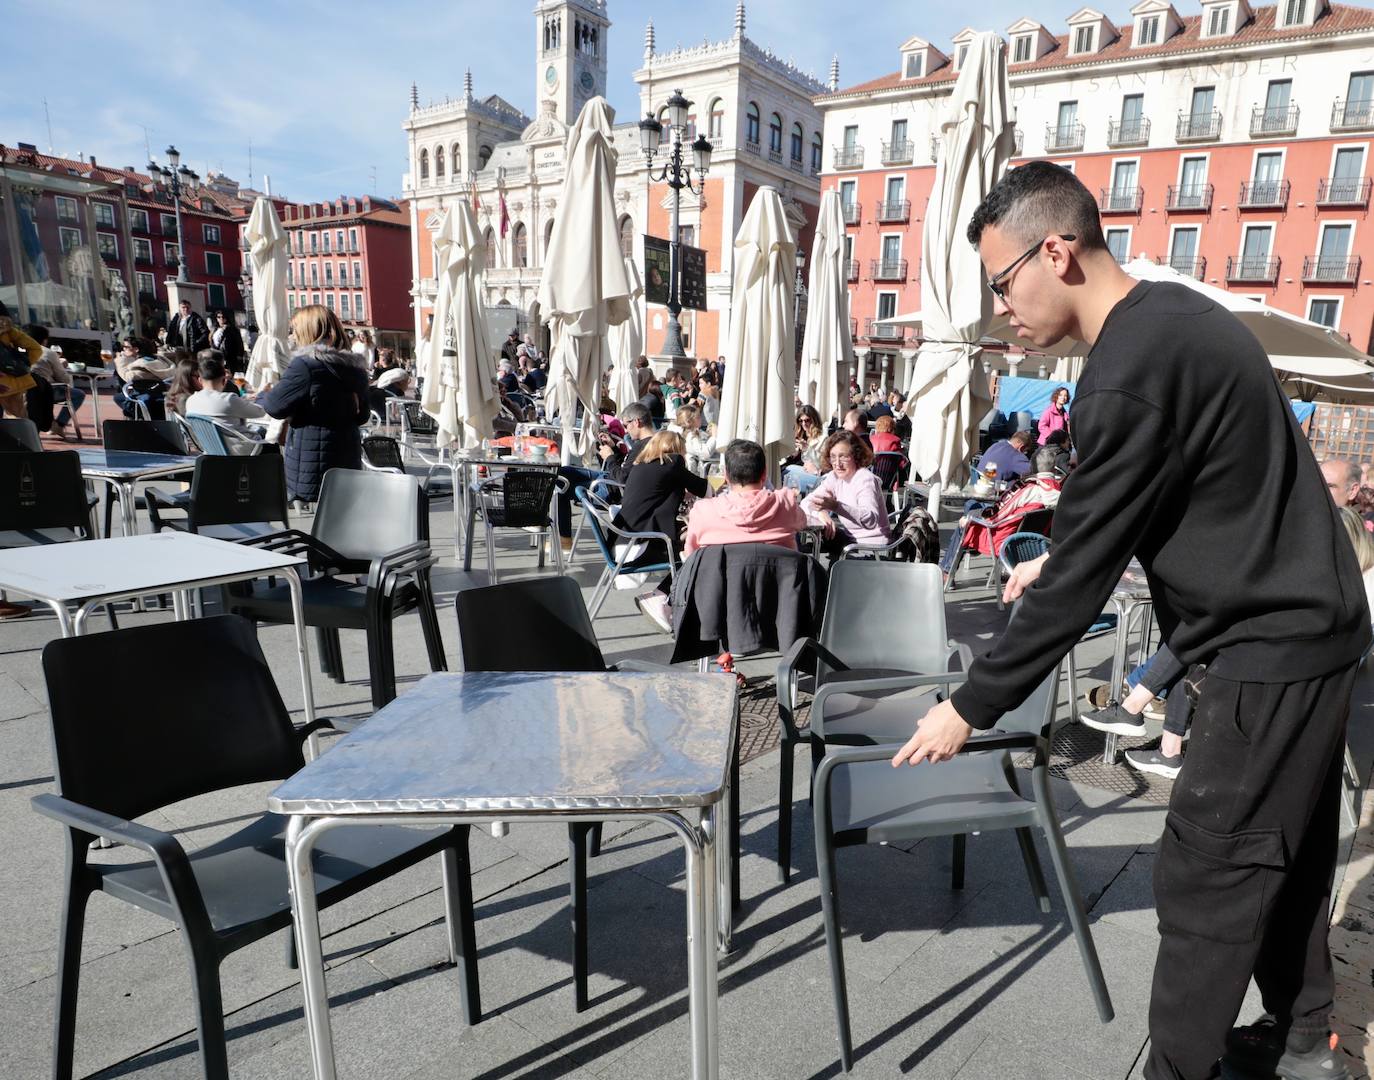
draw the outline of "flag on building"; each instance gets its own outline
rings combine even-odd
[[[499,197],[499,223],[500,237],[504,239],[509,230],[510,222],[505,198],[503,192]]]

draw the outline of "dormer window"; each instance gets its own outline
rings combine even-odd
[[[1148,46],[1158,44],[1159,40],[1161,16],[1157,15],[1149,15],[1138,20],[1134,44],[1138,46]]]
[[[1094,52],[1095,26],[1080,26],[1075,29],[1073,45],[1073,55],[1082,54]]]
[[[924,74],[924,54],[919,52],[905,53],[903,70],[905,79],[914,79],[921,78]]]
[[[1014,37],[1013,54],[1013,63],[1024,63],[1033,59],[1034,43],[1033,35],[1026,34]]]
[[[1212,7],[1206,17],[1206,37],[1213,37],[1227,36],[1231,33],[1232,15],[1231,6],[1227,4],[1221,4]]]
[[[1322,12],[1326,5],[1320,0],[1281,0],[1278,9],[1278,16],[1281,20],[1278,24],[1279,28],[1310,25]]]
[[[955,68],[961,70],[968,54],[969,44],[960,44],[957,50]]]

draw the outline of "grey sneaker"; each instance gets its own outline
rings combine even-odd
[[[666,634],[672,635],[672,620],[670,602],[667,596],[658,592],[653,592],[636,596],[635,601],[641,613]]]
[[[1146,732],[1144,717],[1127,713],[1120,704],[1110,700],[1105,707],[1091,711],[1086,711],[1080,714],[1081,721],[1087,726],[1100,731],[1127,736],[1140,736]]]
[[[1127,764],[1138,771],[1161,776],[1171,780],[1175,778],[1181,770],[1183,759],[1182,754],[1172,757],[1164,756],[1157,747],[1151,749],[1129,750],[1125,752],[1124,757]]]
[[[1272,1080],[1275,1076],[1283,1080],[1349,1080],[1350,1074],[1340,1055],[1336,1053],[1337,1037],[1333,1034],[1306,1050],[1296,1050],[1287,1044],[1291,1041],[1271,1016],[1264,1016],[1256,1023],[1233,1029],[1227,1037],[1227,1050],[1221,1061],[1222,1080]]]

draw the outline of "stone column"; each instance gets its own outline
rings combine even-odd
[[[193,311],[203,316],[206,314],[206,300],[207,288],[204,284],[180,281],[175,278],[169,278],[164,281],[168,296],[169,312],[174,315],[178,312],[180,303],[185,301],[190,303]]]

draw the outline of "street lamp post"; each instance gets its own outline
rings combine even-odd
[[[704,181],[709,168],[713,144],[700,134],[691,144],[692,165],[685,160],[683,141],[686,131],[690,102],[677,89],[666,103],[668,127],[671,143],[668,159],[655,175],[653,167],[665,126],[650,113],[639,124],[641,147],[650,171],[650,182],[666,182],[673,191],[671,218],[669,295],[668,307],[670,319],[662,353],[674,360],[685,359],[686,355],[682,342],[679,316],[682,309],[679,231],[680,192],[684,187],[699,197],[704,190]],[[695,183],[691,176],[693,165],[698,173]]]
[[[182,223],[181,196],[183,192],[193,193],[198,189],[200,177],[188,167],[180,165],[180,154],[174,145],[169,145],[165,152],[169,166],[161,167],[152,159],[148,164],[149,174],[155,178],[160,177],[169,188],[173,198],[175,213],[178,259],[177,282],[189,283]]]

